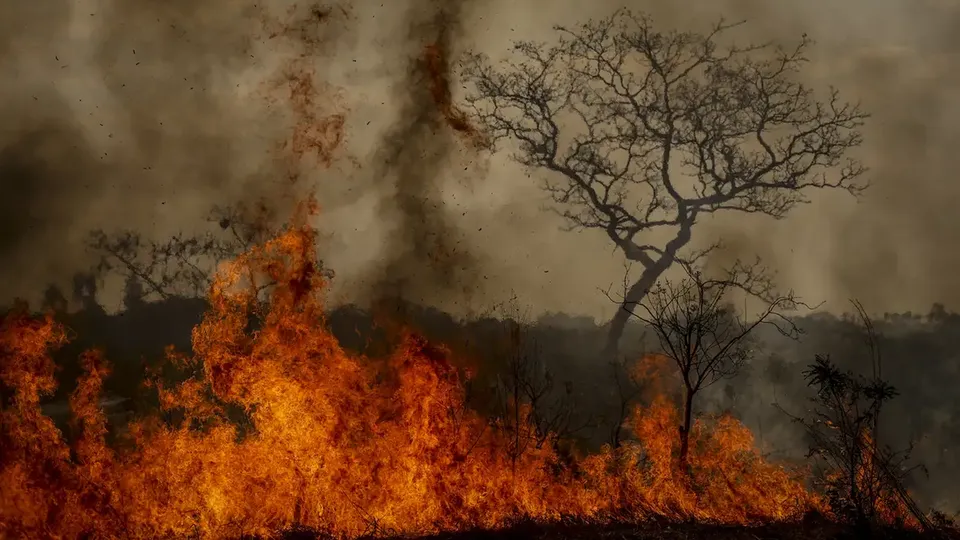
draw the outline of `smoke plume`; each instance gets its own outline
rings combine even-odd
[[[0,7],[0,58],[6,77],[0,105],[0,176],[4,189],[3,296],[25,295],[86,265],[82,239],[90,228],[130,228],[161,236],[197,223],[212,205],[279,192],[292,166],[276,157],[285,140],[295,153],[323,138],[337,152],[307,156],[316,161],[342,159],[339,168],[314,167],[294,173],[312,180],[324,210],[325,254],[341,278],[336,293],[346,301],[398,296],[478,310],[516,294],[538,311],[575,311],[606,318],[614,307],[597,291],[621,280],[622,262],[600,233],[564,233],[557,218],[544,210],[537,174],[521,170],[502,154],[487,159],[470,146],[437,98],[433,76],[441,63],[448,88],[457,99],[456,57],[467,48],[502,57],[515,39],[551,40],[553,24],[574,25],[625,5],[614,0],[590,5],[569,1],[378,2],[292,7],[285,3],[93,2],[42,1]],[[951,284],[957,257],[949,248],[959,230],[952,215],[955,125],[958,9],[939,1],[769,3],[755,1],[691,2],[627,2],[631,8],[649,11],[663,27],[699,28],[721,15],[749,22],[738,29],[738,40],[789,42],[805,32],[817,41],[805,76],[816,86],[834,84],[873,113],[861,157],[871,168],[872,187],[859,203],[840,193],[827,193],[781,222],[734,215],[701,224],[701,241],[722,237],[730,247],[729,257],[761,255],[779,271],[783,284],[830,309],[842,309],[848,297],[857,297],[872,311],[923,310],[936,301],[958,304],[960,290]],[[264,98],[264,82],[284,77],[291,89]],[[297,98],[292,85],[298,86],[320,96],[312,101]]]
[[[464,240],[451,210],[443,199],[442,186],[452,162],[458,159],[457,126],[449,123],[449,69],[448,56],[463,32],[460,2],[426,1],[412,3],[404,13],[401,25],[409,30],[401,45],[406,57],[389,59],[401,67],[401,73],[391,85],[389,103],[396,108],[396,121],[385,130],[373,155],[375,176],[392,184],[392,196],[381,201],[383,213],[394,217],[386,247],[370,284],[373,301],[400,298],[417,302],[468,302],[477,283],[478,257]]]
[[[274,5],[266,9],[244,2],[109,2],[45,0],[38,3],[5,3],[0,9],[0,64],[6,77],[0,91],[0,187],[4,195],[0,254],[5,262],[0,296],[30,296],[47,283],[68,281],[73,272],[87,269],[90,261],[83,242],[90,229],[130,229],[158,238],[182,229],[195,230],[212,205],[265,196],[271,198],[281,191],[289,172],[278,151],[300,112],[282,97],[280,103],[263,98],[277,94],[270,81],[290,79],[291,61],[323,37],[324,27],[303,25],[303,10]]]

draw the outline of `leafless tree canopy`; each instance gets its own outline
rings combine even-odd
[[[91,232],[86,245],[99,258],[93,272],[98,278],[114,272],[124,276],[128,282],[124,301],[138,301],[154,299],[166,299],[176,295],[200,297],[208,293],[218,264],[235,258],[252,247],[263,243],[279,233],[279,228],[273,225],[276,217],[264,203],[253,205],[236,205],[212,208],[207,220],[212,226],[210,231],[193,235],[179,233],[162,242],[145,239],[141,234],[131,231],[107,232],[99,230]],[[332,271],[323,269],[328,276],[332,276]]]
[[[646,296],[631,309],[635,317],[642,321],[656,336],[663,354],[674,363],[683,386],[683,424],[679,427],[681,463],[685,464],[694,413],[695,399],[699,392],[721,380],[735,376],[754,354],[756,345],[752,334],[759,325],[770,325],[782,334],[792,338],[799,337],[800,330],[783,312],[794,309],[798,303],[792,293],[777,293],[768,279],[768,275],[759,264],[746,266],[739,263],[719,278],[708,278],[698,269],[684,264],[687,276],[679,281],[663,280],[652,288]],[[753,292],[763,300],[763,308],[752,314],[739,314],[730,303],[730,292],[735,289]]]
[[[649,17],[622,10],[607,18],[572,29],[556,27],[561,39],[554,45],[519,41],[511,59],[499,65],[480,55],[468,55],[463,73],[473,89],[466,100],[476,122],[488,130],[493,145],[508,139],[520,144],[515,157],[523,165],[548,171],[543,184],[571,228],[602,229],[628,260],[641,264],[645,270],[626,296],[610,330],[614,351],[631,308],[648,292],[659,276],[685,253],[698,218],[720,211],[759,213],[780,219],[798,204],[806,202],[809,190],[833,188],[856,194],[867,186],[860,180],[866,168],[846,153],[861,143],[860,129],[867,116],[857,104],[844,102],[832,88],[821,101],[810,88],[796,81],[810,43],[806,36],[791,50],[771,45],[721,45],[738,25],[720,21],[705,33],[656,30]],[[667,240],[654,245],[649,232]]]
[[[734,376],[753,353],[754,345],[752,338],[753,331],[760,325],[772,326],[783,335],[793,338],[799,337],[799,329],[783,312],[794,309],[798,303],[792,293],[776,293],[765,280],[765,274],[756,270],[756,266],[737,265],[719,278],[708,278],[699,269],[687,268],[686,278],[677,281],[665,280],[655,286],[632,310],[635,317],[640,320],[655,334],[665,355],[676,363],[683,381],[692,391],[696,392],[721,380]],[[760,290],[763,294],[763,307],[751,315],[738,313],[730,303],[730,294],[733,289],[748,290]]]

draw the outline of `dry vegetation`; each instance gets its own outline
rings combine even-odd
[[[169,351],[167,360],[185,375],[177,384],[158,377],[146,383],[159,396],[160,412],[131,422],[125,435],[109,442],[110,427],[98,401],[110,365],[96,350],[81,357],[85,372],[69,400],[74,415],[65,438],[40,408],[41,399],[56,388],[51,352],[67,340],[66,330],[50,317],[32,316],[21,306],[5,316],[0,333],[2,397],[0,471],[0,530],[6,538],[43,536],[113,538],[274,536],[298,528],[344,537],[438,534],[447,531],[499,530],[519,522],[537,524],[492,534],[580,538],[585,534],[643,538],[650,535],[749,534],[756,530],[808,530],[803,520],[815,512],[846,520],[823,494],[805,487],[804,471],[766,461],[755,448],[752,434],[733,417],[698,415],[691,424],[682,463],[681,413],[669,396],[668,358],[654,355],[641,362],[634,374],[654,392],[631,406],[626,424],[632,436],[591,456],[568,453],[540,422],[527,392],[506,399],[507,414],[489,419],[467,407],[463,372],[452,365],[449,351],[407,332],[386,358],[361,358],[344,351],[325,327],[322,294],[326,281],[315,253],[314,234],[301,218],[279,236],[242,254],[216,277],[209,296],[210,309],[193,332],[192,354]],[[865,524],[873,535],[891,524],[908,531],[931,527],[893,497]],[[814,530],[830,531],[835,526],[820,520]],[[692,523],[740,526],[716,529]],[[613,523],[648,523],[627,529]],[[230,409],[242,411],[240,419],[230,417]]]
[[[805,41],[794,51],[777,50],[763,62],[750,59],[763,48],[719,50],[713,38],[734,27],[720,23],[707,35],[655,32],[647,19],[623,12],[608,20],[586,25],[546,52],[529,43],[518,46],[529,62],[505,75],[476,57],[472,75],[482,95],[472,98],[473,116],[451,102],[447,52],[442,39],[422,50],[430,94],[446,125],[482,147],[510,135],[521,140],[525,163],[558,172],[561,181],[547,185],[558,203],[581,205],[563,214],[576,226],[603,229],[628,258],[644,267],[639,281],[628,283],[606,349],[616,348],[626,317],[636,316],[656,332],[662,351],[615,365],[620,411],[610,443],[591,453],[575,445],[574,392],[554,384],[536,353],[522,347],[519,329],[512,339],[487,411],[472,406],[470,361],[398,322],[385,353],[362,355],[345,349],[328,327],[323,293],[330,277],[316,253],[316,232],[308,223],[316,204],[305,203],[280,232],[263,227],[265,208],[220,210],[215,218],[226,239],[175,237],[168,243],[143,243],[139,236],[95,234],[90,245],[105,256],[99,271],[127,273],[129,305],[155,295],[167,301],[186,291],[206,295],[207,311],[192,331],[189,350],[167,349],[142,383],[157,405],[123,424],[109,420],[99,401],[112,372],[111,359],[97,349],[79,355],[82,371],[69,395],[70,420],[58,425],[41,407],[59,384],[54,355],[72,340],[71,330],[51,313],[39,314],[18,303],[0,323],[0,538],[240,538],[247,537],[614,538],[621,539],[910,537],[954,534],[947,521],[918,509],[897,473],[900,455],[877,444],[882,406],[896,395],[878,374],[865,380],[818,358],[807,375],[817,392],[812,414],[797,417],[813,436],[821,467],[773,462],[761,454],[750,431],[731,414],[707,415],[697,409],[697,392],[735,374],[755,351],[750,335],[758,325],[772,324],[789,336],[797,331],[779,311],[798,305],[792,294],[779,295],[756,267],[737,266],[721,279],[705,278],[696,263],[711,251],[685,252],[698,216],[719,211],[759,212],[779,217],[804,199],[803,190],[831,188],[857,192],[861,165],[841,158],[858,143],[863,113],[835,97],[825,105],[786,77],[802,64]],[[312,72],[286,78],[298,119],[288,152],[326,165],[342,140],[343,115],[314,116]],[[559,154],[552,107],[559,102],[589,124],[570,152]],[[682,195],[669,169],[671,152],[686,152],[701,184]],[[743,290],[767,303],[761,315],[745,319],[727,304],[729,289]],[[616,71],[629,62],[605,56],[610,51],[651,69],[645,83]],[[641,234],[660,227],[675,228],[674,238],[660,247],[640,243]],[[639,215],[627,212],[628,184],[648,191]],[[674,263],[688,269],[687,280],[672,283],[660,277]],[[769,125],[788,132],[783,138],[764,138]],[[620,167],[611,156],[626,152],[628,165]],[[561,58],[570,72],[555,74]]]

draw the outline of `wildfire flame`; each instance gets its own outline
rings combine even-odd
[[[6,388],[0,424],[0,537],[116,538],[273,536],[299,526],[343,537],[502,526],[518,519],[551,520],[566,517],[641,520],[657,516],[747,524],[761,521],[798,519],[811,509],[822,509],[822,499],[806,490],[800,474],[766,462],[754,447],[751,433],[732,417],[701,418],[692,431],[688,471],[678,465],[678,411],[663,395],[636,409],[628,423],[638,441],[565,463],[550,446],[532,447],[518,457],[508,452],[509,438],[490,421],[466,407],[462,375],[448,360],[450,352],[408,332],[387,359],[371,359],[346,353],[324,325],[324,280],[314,248],[316,232],[306,224],[307,207],[284,233],[220,269],[209,296],[210,309],[193,332],[192,354],[167,353],[170,362],[195,374],[179,384],[151,383],[160,398],[161,414],[133,422],[121,441],[108,442],[108,422],[99,404],[100,388],[109,371],[105,357],[92,351],[82,357],[85,374],[69,401],[73,412],[70,442],[41,410],[41,398],[56,389],[51,352],[66,342],[66,330],[50,317],[34,317],[21,305],[0,322],[0,383]],[[228,408],[242,408],[248,421],[242,430]]]

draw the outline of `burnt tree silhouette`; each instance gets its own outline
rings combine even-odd
[[[126,230],[109,234],[102,230],[91,231],[86,246],[99,257],[93,274],[98,277],[117,272],[126,279],[124,300],[126,305],[147,300],[167,300],[178,296],[202,297],[208,292],[218,264],[235,258],[252,247],[263,243],[279,233],[280,228],[276,226],[277,216],[271,208],[262,202],[251,205],[213,206],[207,218],[211,230],[192,235],[181,232],[163,241],[146,239],[139,232]],[[331,275],[330,270],[324,269],[325,274]],[[265,284],[260,288],[266,288],[271,284]]]
[[[782,335],[797,339],[801,330],[783,312],[795,309],[799,304],[793,293],[777,294],[760,265],[737,265],[718,278],[708,278],[698,269],[684,265],[686,277],[680,281],[662,280],[631,309],[633,316],[642,321],[658,340],[663,354],[676,366],[683,389],[683,423],[679,427],[680,448],[679,463],[686,470],[690,433],[694,416],[695,399],[699,392],[721,380],[732,378],[754,355],[756,347],[752,332],[762,325],[773,327]],[[729,303],[730,292],[735,289],[755,291],[765,300],[764,306],[748,318],[746,313],[739,315]]]
[[[605,353],[614,357],[632,309],[676,261],[694,263],[719,245],[695,252],[689,250],[695,226],[705,216],[723,211],[763,214],[780,220],[813,190],[834,188],[856,195],[867,186],[860,180],[866,168],[846,153],[862,143],[860,129],[867,117],[857,103],[844,102],[832,87],[821,102],[812,89],[796,80],[811,41],[804,35],[794,48],[770,45],[726,46],[720,44],[737,25],[720,20],[705,33],[657,30],[648,16],[621,10],[606,19],[590,21],[574,29],[555,27],[560,36],[555,46],[523,41],[514,44],[514,58],[497,65],[481,54],[468,54],[463,75],[471,87],[466,100],[473,122],[487,130],[492,147],[507,139],[520,144],[514,159],[528,168],[546,170],[542,185],[571,229],[598,229],[604,232],[628,260],[643,266],[643,272],[630,287],[610,325]]]
[[[511,438],[508,449],[515,467],[518,458],[532,448],[551,447],[564,457],[569,457],[568,447],[576,435],[592,426],[592,419],[583,420],[575,417],[578,405],[572,381],[564,381],[561,389],[549,367],[540,344],[532,334],[530,326],[524,323],[508,320],[503,323],[507,340],[505,354],[506,364],[501,373],[497,374],[495,390],[498,396],[494,413],[500,428]]]

